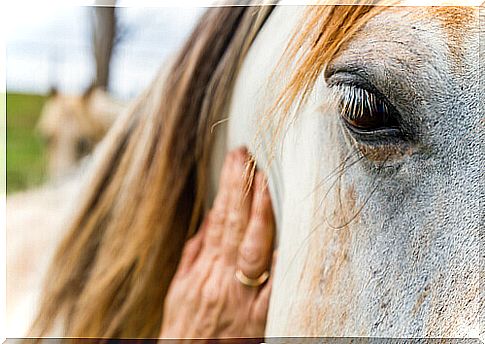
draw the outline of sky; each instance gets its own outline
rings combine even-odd
[[[91,48],[91,33],[92,7],[66,5],[46,6],[31,4],[27,6],[10,6],[6,24],[6,78],[8,91],[35,93],[46,93],[53,86],[63,92],[74,94],[82,92],[90,83],[94,75],[94,66]],[[123,39],[114,52],[111,67],[110,89],[119,98],[130,99],[137,95],[147,86],[167,57],[176,52],[204,9],[187,6],[182,8],[172,7],[117,7],[117,13],[120,23],[126,32]]]

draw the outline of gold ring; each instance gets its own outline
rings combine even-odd
[[[266,281],[269,277],[269,273],[268,271],[264,271],[258,278],[254,279],[252,279],[248,277],[239,269],[238,269],[235,274],[235,278],[241,283],[246,286],[251,287],[258,287],[265,283]]]

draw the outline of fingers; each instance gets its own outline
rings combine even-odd
[[[237,265],[244,275],[252,279],[256,279],[268,269],[272,251],[274,231],[274,222],[270,197],[266,181],[262,172],[256,172],[252,189],[249,189],[251,175],[248,164],[249,156],[245,148],[241,148],[229,153],[226,159],[222,170],[218,193],[215,200],[213,208],[210,212],[207,221],[207,231],[204,244],[210,254],[221,254],[229,265]]]
[[[227,206],[230,196],[231,177],[233,172],[232,170],[234,162],[235,154],[230,153],[226,156],[220,177],[219,189],[212,208],[207,217],[208,226],[207,229],[207,235],[205,243],[209,250],[216,248],[220,244],[224,230],[224,226],[227,214]]]
[[[270,197],[263,173],[258,171],[255,176],[253,202],[252,203],[250,219],[244,238],[240,246],[237,261],[238,268],[248,277],[252,279],[256,279],[268,269],[272,254],[274,230],[274,221]]]
[[[249,155],[245,149],[239,149],[234,152],[234,160],[232,172],[229,179],[230,188],[227,209],[226,227],[223,236],[222,248],[226,259],[235,264],[237,256],[237,249],[242,239],[246,227],[248,223],[251,206],[252,193],[248,191],[248,186],[250,182],[249,163]]]
[[[177,269],[177,276],[185,275],[190,269],[190,268],[194,263],[202,249],[205,232],[207,231],[208,223],[208,218],[206,218],[200,228],[198,232],[191,238],[187,241],[184,247],[179,265]]]
[[[269,304],[274,276],[275,266],[277,257],[277,253],[278,252],[274,251],[272,257],[271,267],[271,271],[270,276],[267,282],[263,287],[260,292],[255,302],[253,310],[253,315],[256,321],[259,323],[265,324],[269,307]]]
[[[237,255],[237,247],[241,241],[244,230],[247,225],[251,206],[251,192],[247,192],[247,187],[249,184],[250,173],[248,173],[248,166],[249,156],[245,148],[239,148],[229,153],[225,160],[220,179],[218,192],[212,209],[208,215],[208,223],[207,236],[205,240],[205,244],[209,250],[215,251],[222,248],[222,254],[226,257],[232,257],[235,262]]]
[[[270,268],[274,231],[274,222],[270,198],[262,172],[257,172],[252,187],[248,188],[252,179],[248,164],[249,155],[245,149],[238,149],[229,153],[224,163],[219,184],[219,188],[213,207],[196,235],[186,243],[176,275],[171,285],[165,302],[163,331],[161,335],[211,337],[216,335],[235,336],[259,336],[263,334],[267,315],[272,283],[272,275],[267,282],[257,278]],[[250,280],[262,281],[255,284]]]

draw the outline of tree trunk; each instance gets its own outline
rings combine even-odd
[[[107,89],[109,81],[110,62],[114,44],[116,33],[115,1],[113,1],[113,6],[108,7],[100,6],[96,6],[94,10],[93,33],[92,37],[93,39],[93,49],[96,66],[96,74],[94,82],[94,86],[98,86]]]

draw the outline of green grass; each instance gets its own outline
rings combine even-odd
[[[40,114],[43,105],[46,98],[44,96],[27,94],[6,93],[7,137],[6,171],[7,185],[7,193],[23,190],[33,186],[41,184],[45,180],[46,172],[46,161],[42,139],[39,136],[34,129]]]

